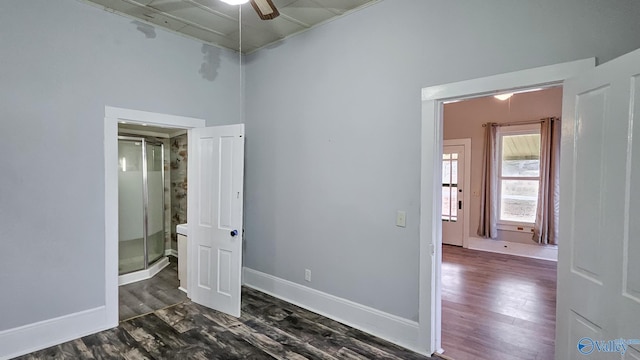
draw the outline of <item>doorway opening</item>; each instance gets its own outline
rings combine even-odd
[[[105,299],[108,322],[111,326],[117,326],[119,321],[144,314],[186,300],[186,294],[178,289],[179,285],[177,274],[178,265],[175,226],[168,225],[170,220],[179,220],[181,216],[172,216],[170,203],[174,192],[184,199],[182,206],[186,207],[186,151],[182,155],[185,161],[184,183],[174,178],[175,185],[171,187],[171,138],[179,144],[183,141],[187,142],[187,130],[205,125],[205,120],[109,107],[105,107],[105,272],[106,278]],[[148,257],[150,253],[159,258],[167,258],[166,267],[159,270],[153,278],[150,273],[131,281],[143,280],[119,287],[122,283],[119,273],[121,272],[120,255],[119,187],[119,174],[122,164],[119,154],[118,136],[126,135],[130,138],[150,139],[150,142],[169,145],[159,158],[166,157],[165,161],[158,162],[157,167],[169,173],[165,182],[162,182],[160,191],[166,203],[159,212],[158,219],[163,218],[159,224],[155,224],[158,229],[164,227],[164,231],[159,231],[155,252],[141,251],[142,258]],[[150,268],[147,261],[143,267]],[[177,160],[178,154],[174,154],[173,159]],[[177,153],[181,151],[178,145]]]
[[[541,119],[560,118],[562,114],[562,86],[516,92],[504,101],[492,95],[445,103],[443,115],[443,196],[441,299],[442,303],[442,346],[445,355],[455,358],[498,358],[517,353],[524,358],[554,358],[557,269],[557,246],[537,244],[532,238],[540,188],[542,170],[546,163],[540,159],[544,154],[540,149],[548,141],[541,141]],[[474,148],[471,164],[470,184],[454,180],[457,195],[471,193],[470,200],[464,203],[471,215],[464,227],[471,236],[463,247],[459,221],[452,222],[461,211],[463,202],[454,197],[455,206],[447,207],[448,194],[453,192],[444,183],[446,177],[456,180],[459,171],[453,159],[467,155],[460,146],[451,145],[452,139],[467,137]],[[497,192],[487,205],[482,205],[483,179],[486,170],[484,152],[486,148],[494,148],[498,162],[487,176],[494,176]],[[497,238],[480,238],[477,233],[482,211],[496,208]],[[488,123],[494,124],[496,137],[490,147],[486,135]],[[559,187],[557,181],[551,186]]]
[[[544,118],[560,118],[562,113],[562,87],[555,86],[542,89],[525,89],[504,101],[491,96],[475,97],[448,102],[443,105],[443,163],[442,170],[443,182],[441,266],[440,280],[441,322],[441,343],[444,354],[456,358],[489,358],[505,356],[515,353],[537,357],[553,357],[555,343],[556,264],[463,249],[467,248],[523,255],[534,253],[539,246],[531,240],[533,223],[535,216],[538,186],[530,177],[540,173],[540,124],[519,125],[525,122],[534,122]],[[460,224],[450,221],[462,214],[463,202],[450,195],[449,204],[455,200],[457,206],[446,206],[445,195],[451,193],[451,186],[444,187],[444,177],[455,178],[458,172],[452,159],[465,157],[465,148],[451,144],[452,139],[467,138],[476,148],[474,154],[482,154],[488,146],[485,134],[489,122],[520,131],[510,144],[493,144],[500,165],[489,173],[497,178],[496,183],[500,182],[502,174],[513,168],[528,177],[511,179],[506,184],[518,183],[512,187],[497,186],[498,195],[488,205],[480,205],[484,182],[483,156],[471,156],[470,175],[471,182],[455,187],[457,195],[472,194],[471,199],[465,202],[464,207],[471,214],[463,224],[467,237],[464,245],[454,239],[461,236]],[[481,239],[476,234],[483,209],[498,209],[498,239]],[[493,249],[484,245],[499,240],[505,251]],[[535,133],[537,126],[538,136],[520,133],[525,130]],[[518,253],[517,249],[530,249],[528,253]],[[517,224],[512,220],[519,217],[525,219]],[[512,221],[501,222],[502,215]],[[533,211],[533,221],[526,217]],[[446,244],[459,245],[461,249]],[[477,344],[471,347],[466,345],[471,343]]]
[[[122,122],[118,123],[119,241],[119,320],[123,321],[183,302],[187,299],[186,292],[180,285],[178,270],[178,263],[183,266],[184,261],[178,261],[176,225],[186,223],[186,187],[187,131],[179,129],[138,125]],[[185,260],[184,251],[181,258]]]
[[[566,80],[595,67],[595,58],[587,59],[508,73],[454,83],[434,86],[422,89],[422,138],[420,235],[419,330],[420,336],[428,353],[443,352],[442,341],[442,202],[437,197],[441,195],[442,181],[442,170],[443,122],[444,104],[448,102],[530,89],[545,88],[562,85]]]

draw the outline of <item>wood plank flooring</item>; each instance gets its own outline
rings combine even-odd
[[[303,359],[423,359],[427,358],[367,334],[252,289],[244,288],[242,295],[242,318],[236,319],[190,302],[178,288],[175,261],[156,276],[149,280],[120,287],[120,318],[129,320],[121,322],[119,327],[23,356],[19,359]],[[555,330],[556,263],[552,262],[470,250],[451,246],[443,246],[443,281],[442,298],[443,310],[442,339],[446,357],[457,360],[474,359],[553,359]]]
[[[117,328],[105,331],[20,357],[21,360],[36,359],[335,359],[429,359],[420,355],[365,333],[249,288],[242,288],[242,318],[234,318],[187,301],[180,304],[122,322]]]
[[[443,245],[442,281],[442,346],[445,351],[444,355],[455,360],[478,359],[488,359],[497,360],[540,359],[548,360],[554,357],[556,294],[556,274],[557,266],[556,262],[471,250],[455,246]]]
[[[170,264],[152,278],[147,280],[125,285],[119,287],[119,319],[120,321],[159,310],[188,300],[186,294],[178,289],[179,283],[177,275],[177,257],[169,256]]]

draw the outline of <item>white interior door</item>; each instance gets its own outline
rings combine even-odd
[[[463,209],[464,205],[463,189],[465,189],[464,183],[465,155],[463,145],[445,145],[443,148],[442,171],[442,240],[443,244],[462,246],[463,242],[464,230],[465,222]]]
[[[629,344],[640,337],[640,235],[640,191],[632,185],[640,183],[640,126],[632,123],[640,117],[640,49],[600,66],[576,78],[567,81],[564,86],[561,169],[561,221],[559,249],[556,359],[586,358],[587,354],[596,359],[620,358],[623,351],[625,359],[640,359],[640,342]],[[612,346],[610,340],[616,340],[620,346]]]
[[[240,309],[243,209],[244,132],[244,124],[192,129],[189,136],[188,169],[188,257],[189,261],[187,275],[189,297],[196,303],[239,317]]]

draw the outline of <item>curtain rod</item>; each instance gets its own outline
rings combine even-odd
[[[523,125],[541,123],[547,119],[539,119],[541,120],[536,120],[520,121],[516,122],[496,123],[492,124],[492,126],[504,126]],[[561,119],[552,117],[551,119],[559,121]],[[485,123],[481,125],[483,126],[481,127],[485,127],[488,125]]]

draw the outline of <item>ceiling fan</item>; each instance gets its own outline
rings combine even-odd
[[[275,18],[279,16],[279,12],[276,7],[271,0],[220,0],[226,3],[232,5],[240,5],[246,3],[250,1],[252,6],[258,15],[262,20],[270,20]]]

